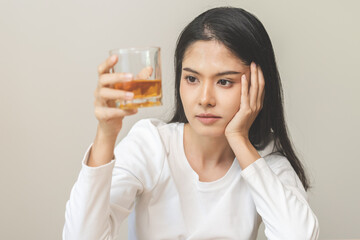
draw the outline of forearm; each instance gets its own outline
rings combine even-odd
[[[238,135],[236,136],[228,137],[228,141],[237,158],[242,169],[242,176],[248,184],[249,188],[258,212],[261,216],[267,230],[267,238],[272,239],[317,239],[318,233],[318,222],[315,215],[310,208],[303,194],[307,195],[301,188],[301,183],[297,178],[287,159],[280,157],[276,158],[276,166],[282,166],[282,170],[277,171],[280,176],[272,171],[264,159],[259,160],[261,157],[255,148],[247,138]]]
[[[268,239],[317,239],[318,233],[318,222],[316,216],[312,211],[306,199],[307,197],[305,191],[302,187],[300,180],[297,178],[296,173],[292,170],[291,166],[284,157],[274,156],[267,160],[273,162],[272,165],[277,165],[278,170],[272,170],[264,159],[257,161],[241,173],[243,178],[247,183],[258,212],[264,222]]]
[[[261,157],[248,138],[243,137],[239,136],[228,136],[227,139],[236,157],[239,162],[240,166],[243,170],[251,164]]]
[[[93,239],[106,239],[102,237],[111,234],[110,215],[110,188],[112,180],[113,163],[96,168],[89,167],[84,164],[77,180],[71,191],[70,198],[66,205],[65,219],[65,223],[63,231],[63,239],[70,240],[75,239],[77,240],[84,239],[88,240]],[[88,154],[86,154],[83,163],[85,163],[88,158]]]

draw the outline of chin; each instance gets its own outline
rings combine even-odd
[[[197,134],[203,137],[215,138],[224,137],[225,135],[225,129],[223,126],[209,125],[196,124],[193,128],[193,129],[196,133]]]

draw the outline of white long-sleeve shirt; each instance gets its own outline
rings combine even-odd
[[[122,221],[129,216],[129,239],[153,240],[170,239],[185,239],[189,240],[212,239],[256,239],[258,229],[262,220],[265,225],[265,234],[268,239],[279,239],[286,240],[299,239],[303,240],[318,239],[318,222],[307,201],[307,195],[297,175],[286,158],[272,152],[274,144],[269,144],[264,150],[259,152],[262,157],[242,171],[236,158],[225,176],[213,182],[201,182],[196,172],[192,169],[185,156],[183,142],[183,134],[184,124],[180,123],[167,124],[155,119],[146,119],[136,123],[127,136],[115,147],[115,159],[105,165],[97,167],[86,166],[90,147],[85,155],[79,177],[71,192],[70,199],[66,204],[65,223],[63,231],[63,240],[88,240],[117,239]]]

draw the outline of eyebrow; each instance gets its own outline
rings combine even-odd
[[[223,71],[225,72],[220,72],[214,75],[217,76],[221,76],[235,74],[241,74],[241,72],[233,71]],[[182,69],[185,71],[191,72],[198,75],[202,75],[201,74],[194,70],[190,68],[186,68],[188,67]]]

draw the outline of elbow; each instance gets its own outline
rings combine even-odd
[[[65,240],[109,240],[113,240],[113,238],[110,234],[106,233],[102,234],[97,234],[91,231],[79,231],[73,228],[74,229],[69,229],[65,224],[62,234],[62,239]]]
[[[313,213],[305,220],[300,222],[296,220],[296,223],[292,224],[292,228],[293,229],[289,228],[288,237],[287,239],[306,240],[317,240],[319,236],[319,224],[318,220],[314,214]]]
[[[314,240],[318,239],[319,235],[319,223],[317,217],[313,214],[312,213],[312,218],[306,229],[308,234],[306,239]]]

